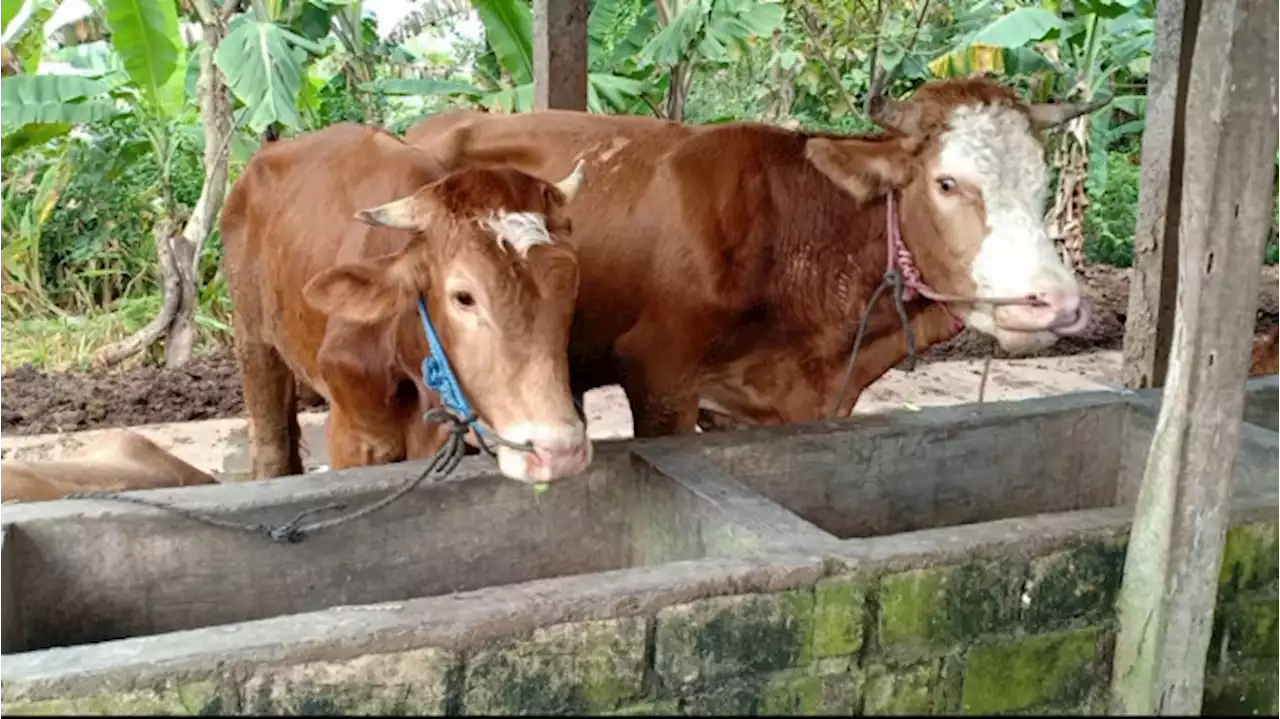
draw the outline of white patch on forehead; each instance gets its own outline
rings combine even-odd
[[[501,247],[514,249],[521,257],[525,257],[532,246],[539,245],[551,245],[554,241],[546,226],[545,216],[541,213],[529,212],[518,212],[514,213],[496,212],[480,220],[481,225],[494,233],[495,240]]]
[[[942,133],[937,171],[975,185],[981,189],[988,214],[1017,209],[1040,213],[1049,174],[1042,147],[1033,134],[1028,120],[1024,114],[1008,106],[964,106],[954,109],[950,119],[950,129]]]

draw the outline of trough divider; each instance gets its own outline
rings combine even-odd
[[[18,551],[13,548],[14,528],[0,521],[0,655],[23,650],[22,632],[22,621],[18,614]]]
[[[759,535],[771,550],[802,554],[826,553],[839,549],[838,539],[760,493],[751,489],[700,454],[686,449],[648,446],[634,449],[633,453],[653,469],[721,511],[733,522],[748,528]]]

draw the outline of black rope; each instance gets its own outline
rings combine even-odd
[[[298,543],[314,532],[334,527],[365,516],[384,508],[412,491],[435,471],[442,478],[454,471],[465,455],[465,437],[471,423],[442,408],[435,408],[424,416],[424,421],[449,424],[449,436],[421,473],[384,498],[341,516],[300,525],[303,519],[314,514],[343,509],[345,505],[336,503],[302,511],[286,522],[274,525],[237,522],[152,500],[110,492],[81,492],[68,494],[63,499],[102,499],[122,502],[161,510],[215,527],[255,534],[263,534],[273,541],[285,543]],[[524,447],[496,438],[502,443],[520,449]]]
[[[836,417],[848,388],[864,338],[865,332],[875,304],[885,289],[891,288],[894,306],[906,338],[907,352],[904,371],[910,372],[914,370],[916,359],[915,339],[905,307],[903,277],[897,269],[891,269],[887,271],[868,302],[862,315],[846,367],[843,381],[830,415]]]

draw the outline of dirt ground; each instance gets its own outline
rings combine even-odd
[[[198,359],[179,371],[156,367],[139,367],[112,372],[46,373],[29,366],[20,367],[0,377],[0,429],[7,435],[24,435],[244,416],[244,409],[238,369],[229,350]],[[1091,330],[1082,337],[1062,340],[1038,356],[1068,356],[1121,348],[1128,300],[1128,271],[1092,265],[1080,273],[1097,309]],[[922,358],[926,362],[980,358],[992,351],[992,341],[968,329],[951,341],[931,348]],[[1257,314],[1257,332],[1265,331],[1280,322],[1277,294],[1277,267],[1264,267]]]

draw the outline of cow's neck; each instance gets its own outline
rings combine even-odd
[[[817,268],[823,276],[821,284],[831,289],[834,300],[828,319],[835,330],[826,347],[827,405],[822,412],[828,412],[841,388],[862,315],[885,276],[893,246],[888,202],[883,198],[866,207],[853,252],[831,253],[833,261]],[[906,333],[894,308],[893,289],[886,288],[876,300],[855,365],[838,414],[847,415],[862,390],[908,357]],[[958,334],[964,327],[945,306],[910,293],[904,304],[917,354]],[[910,225],[898,224],[897,247],[907,251],[916,244],[910,234]],[[913,263],[914,257],[902,257],[892,266],[900,270],[904,259]],[[919,277],[926,284],[928,277]]]
[[[396,316],[393,326],[387,329],[393,336],[391,342],[394,349],[397,381],[407,379],[412,381],[418,393],[420,409],[424,412],[439,404],[439,398],[437,394],[426,387],[423,375],[423,362],[430,352],[430,345],[425,334],[416,306],[411,305]]]

